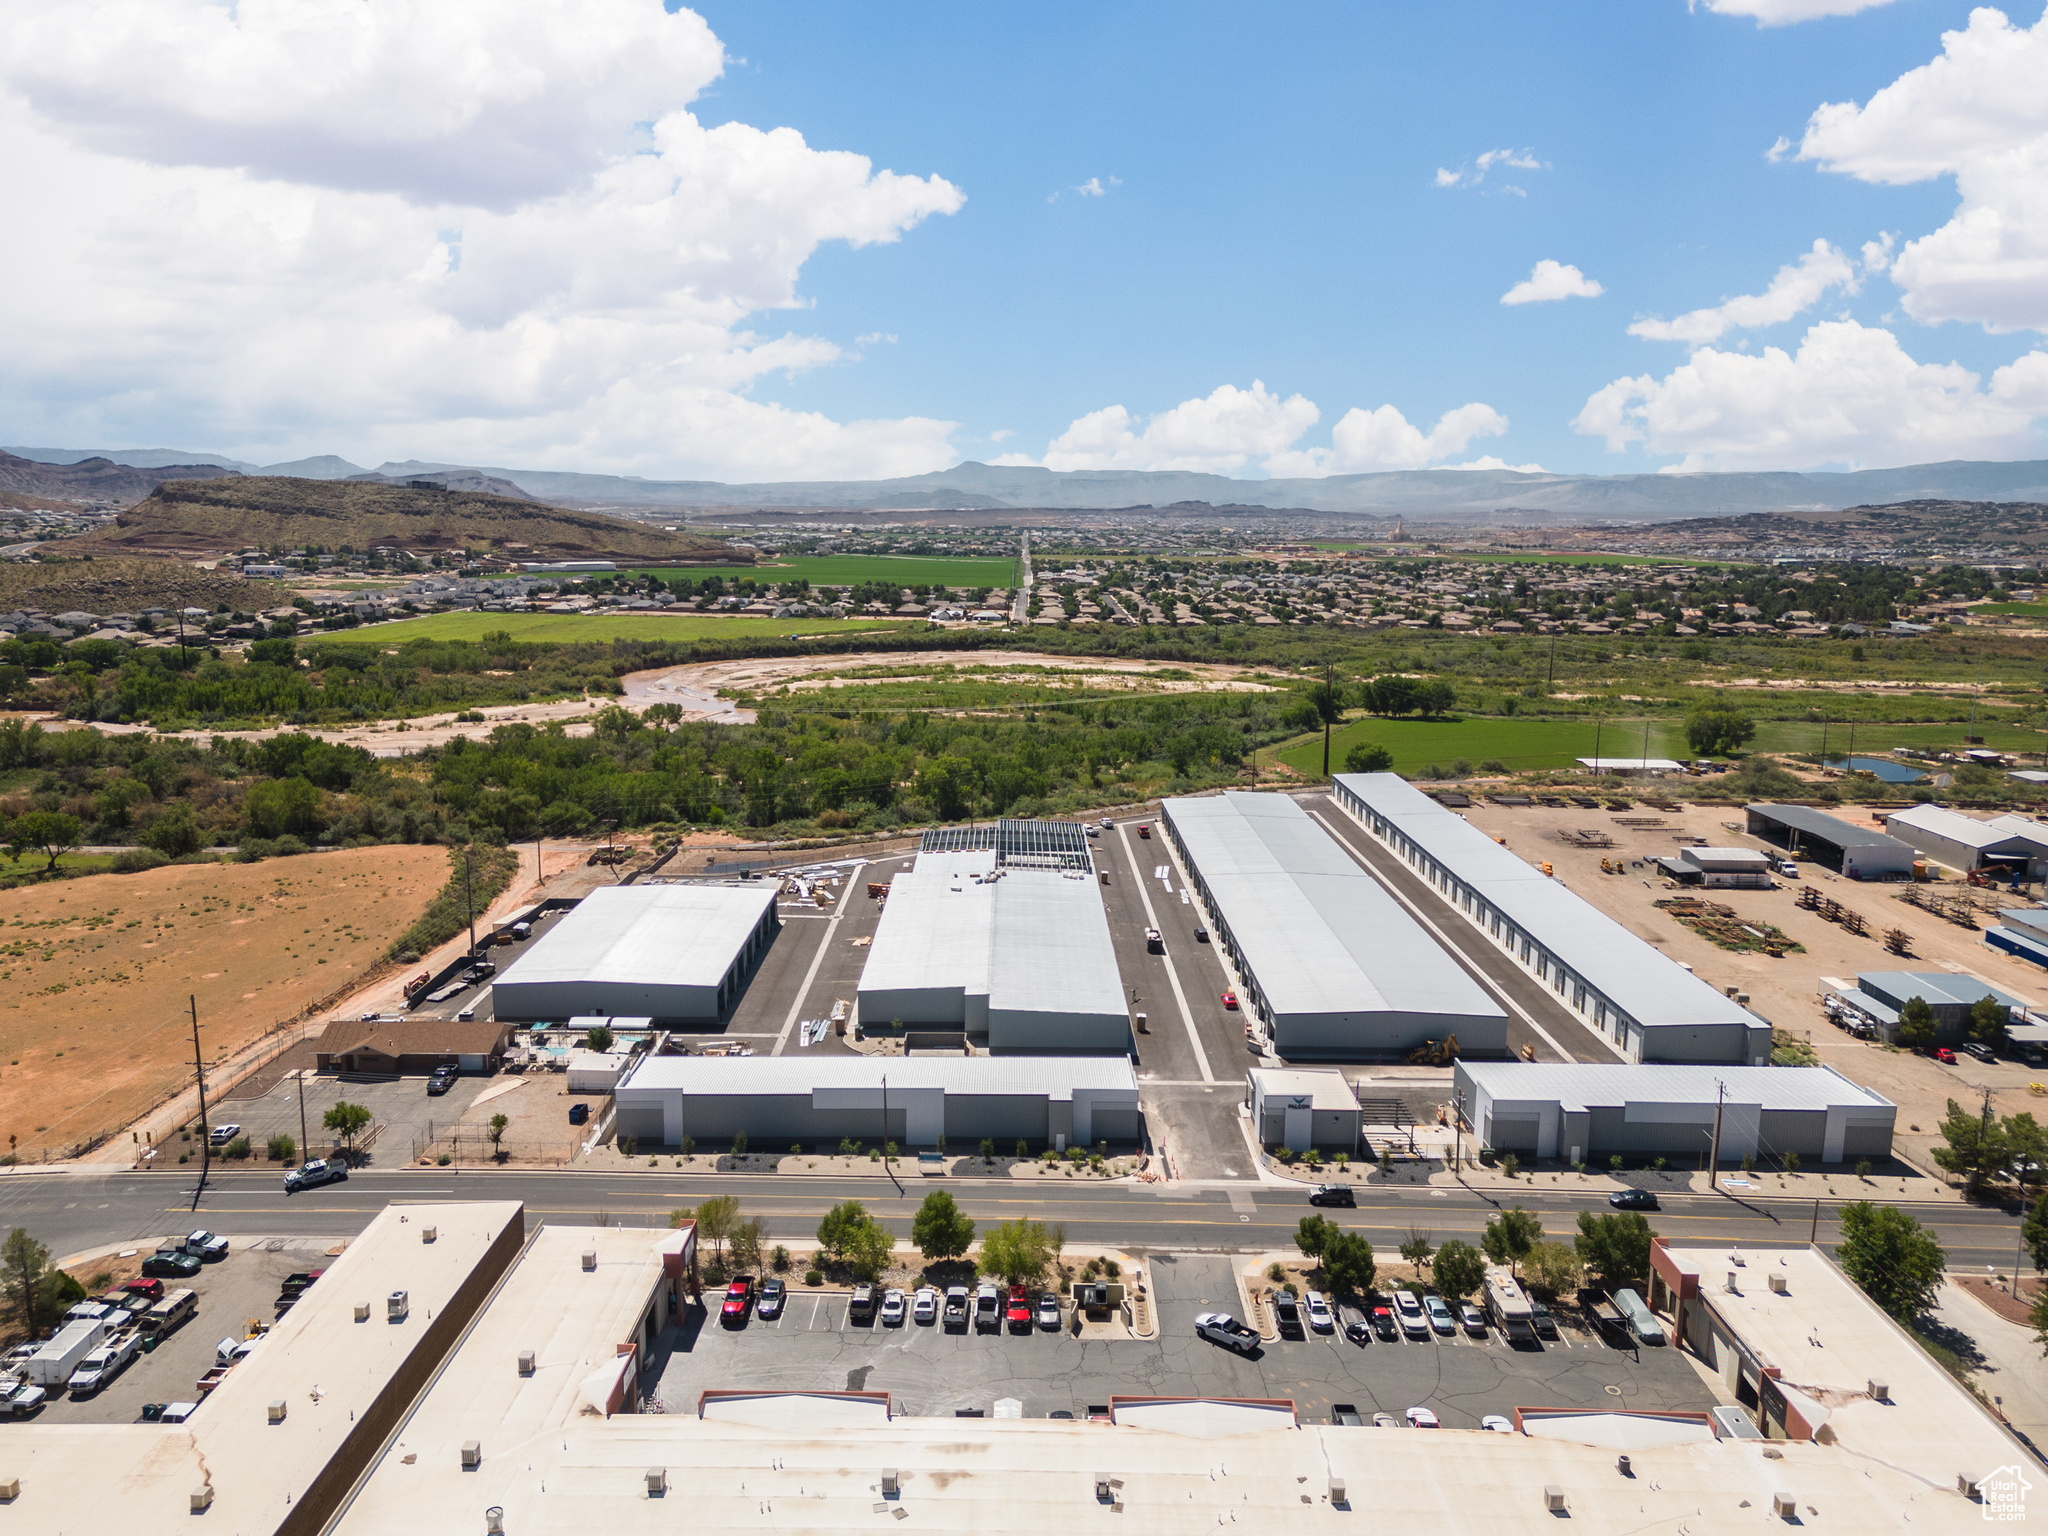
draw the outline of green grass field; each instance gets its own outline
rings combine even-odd
[[[1679,718],[1650,718],[1646,749],[1643,718],[1612,718],[1597,730],[1593,722],[1487,717],[1438,721],[1369,719],[1347,721],[1331,734],[1332,772],[1342,772],[1345,754],[1353,744],[1377,743],[1390,749],[1396,772],[1412,773],[1430,764],[1447,765],[1462,757],[1474,765],[1496,759],[1518,772],[1571,767],[1577,757],[1597,755],[1608,757],[1647,756],[1688,760],[1693,756]],[[1852,746],[1858,754],[1881,755],[1895,746],[1931,750],[1963,747],[1964,725],[1899,725],[1859,724]],[[1748,750],[1782,754],[1820,752],[1824,740],[1820,724],[1762,721]],[[2048,734],[2027,729],[1980,725],[1987,746],[2036,756],[2048,747]],[[1322,748],[1320,736],[1277,749],[1272,755],[1298,771],[1313,776],[1321,772]],[[1838,721],[1826,729],[1825,746],[1830,755],[1846,752],[1852,744],[1847,727]]]
[[[911,621],[744,617],[685,614],[594,613],[588,615],[459,613],[427,616],[320,636],[321,640],[391,646],[417,639],[478,641],[486,633],[506,631],[516,640],[559,643],[649,640],[743,639],[818,634],[849,634],[886,629]]]
[[[1011,587],[1017,577],[1017,563],[1013,558],[858,555],[832,555],[815,557],[798,557],[763,563],[752,568],[710,567],[732,575],[771,581],[801,578],[815,585],[848,586],[870,581],[893,581],[906,586],[926,585]],[[690,567],[620,571],[620,577],[671,576]]]
[[[2012,602],[2001,604],[1989,604],[1976,611],[2001,615],[2014,615],[2039,619],[2048,618],[2048,603],[2035,602],[2031,603]]]

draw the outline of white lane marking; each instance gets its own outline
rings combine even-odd
[[[1183,989],[1171,956],[1166,950],[1162,935],[1161,950],[1170,984],[1176,1000],[1204,1082],[1213,1083],[1215,1078],[1204,1050]],[[1160,928],[1148,891],[1139,875],[1135,854],[1131,846],[1127,830],[1121,826],[1117,829],[1129,869],[1142,900],[1149,928]]]
[[[1513,997],[1478,966],[1467,953],[1412,900],[1395,886],[1317,809],[1309,812],[1343,846],[1355,856],[1367,872],[1404,906],[1446,948],[1456,955],[1474,977],[1518,1016],[1554,1050],[1561,1061],[1572,1062],[1578,1059],[1564,1047]],[[1606,1046],[1618,1060],[1627,1061],[1626,1055],[1589,1028],[1586,1033]]]
[[[824,959],[835,940],[839,922],[853,902],[852,893],[859,881],[859,877],[865,865],[855,867],[847,879],[845,895],[831,916],[813,959],[770,1054],[779,1057],[787,1048],[790,1035],[804,1011],[804,1004]]]

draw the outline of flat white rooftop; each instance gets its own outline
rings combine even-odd
[[[1448,809],[1431,800],[1393,773],[1337,775],[1338,786],[1473,888],[1482,899],[1591,984],[1613,1005],[1643,1027],[1729,1025],[1759,1027],[1761,1020],[1657,951],[1654,947]]]
[[[1460,1061],[1456,1071],[1498,1101],[1557,1100],[1568,1109],[1618,1106],[1631,1103],[1713,1104],[1722,1087],[1730,1104],[1758,1105],[1772,1111],[1822,1111],[1837,1107],[1892,1109],[1890,1101],[1825,1066],[1795,1067],[1758,1067],[1671,1064],[1545,1063]]]
[[[1505,1018],[1502,1008],[1291,797],[1275,794],[1228,792],[1215,797],[1167,799],[1161,807],[1276,1015],[1344,1014],[1378,1011]]]
[[[1269,1099],[1298,1097],[1307,1099],[1312,1110],[1357,1112],[1360,1108],[1358,1098],[1341,1072],[1335,1070],[1251,1068],[1246,1075],[1257,1091]]]
[[[809,1095],[814,1089],[873,1088],[886,1076],[892,1089],[941,1089],[950,1094],[1040,1095],[1056,1099],[1070,1098],[1075,1089],[1137,1092],[1137,1079],[1128,1058],[1113,1056],[908,1056],[874,1057],[851,1055],[756,1057],[645,1056],[619,1085],[619,1091],[678,1091],[694,1095]]]
[[[774,906],[778,887],[771,881],[722,885],[656,885],[599,887],[548,929],[494,984],[496,993],[521,987],[596,982],[632,986],[717,988],[767,911]]]

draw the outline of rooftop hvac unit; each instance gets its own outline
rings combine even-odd
[[[491,1506],[485,1510],[486,1530],[489,1536],[501,1536],[504,1531],[504,1512],[501,1506]]]
[[[437,1226],[428,1225],[423,1227],[421,1235],[423,1244],[433,1244],[437,1239]]]
[[[1975,1502],[1981,1498],[1981,1492],[1978,1481],[1966,1475],[1959,1474],[1957,1478],[1957,1490],[1963,1497]]]
[[[190,1512],[195,1513],[202,1513],[209,1509],[214,1497],[213,1488],[209,1485],[203,1485],[192,1490],[190,1497]]]
[[[11,1501],[19,1497],[20,1489],[20,1479],[16,1477],[0,1479],[0,1502]]]
[[[1618,1455],[1617,1464],[1617,1472],[1624,1477],[1633,1477],[1631,1459],[1627,1454]]]
[[[270,1424],[283,1423],[287,1415],[287,1403],[283,1398],[269,1401],[267,1409],[267,1419]]]
[[[387,1301],[387,1317],[389,1322],[401,1322],[409,1315],[409,1292],[405,1290],[395,1290],[389,1294]]]
[[[466,1470],[474,1470],[481,1466],[481,1449],[479,1441],[470,1440],[463,1442],[460,1453],[461,1467]]]
[[[1867,1389],[1869,1395],[1873,1400],[1883,1403],[1890,1402],[1888,1384],[1884,1379],[1873,1378],[1868,1381]]]
[[[1334,1506],[1344,1506],[1348,1503],[1346,1485],[1342,1478],[1332,1477],[1329,1483],[1329,1501]]]
[[[1111,1480],[1109,1474],[1097,1473],[1094,1479],[1095,1496],[1098,1502],[1110,1502],[1112,1498]]]
[[[1774,1516],[1786,1520],[1795,1519],[1797,1514],[1796,1498],[1789,1493],[1780,1491],[1772,1494],[1772,1511]]]
[[[1564,1512],[1567,1506],[1564,1490],[1558,1485],[1546,1485],[1544,1492],[1546,1509],[1554,1514]]]
[[[1726,1293],[1739,1295],[1738,1276],[1734,1270],[1729,1270],[1726,1275],[1725,1287]]]
[[[881,1492],[886,1499],[900,1496],[900,1478],[898,1470],[893,1468],[884,1468],[881,1473]]]
[[[645,1474],[646,1491],[649,1497],[659,1497],[664,1495],[667,1490],[667,1476],[665,1467],[648,1468]]]
[[[597,1266],[597,1254],[595,1249],[587,1249],[582,1252],[581,1259],[581,1269],[586,1272],[594,1272]]]
[[[1788,1285],[1787,1278],[1783,1273],[1775,1272],[1768,1276],[1768,1283],[1770,1291],[1775,1294],[1782,1295],[1788,1294]]]
[[[354,1307],[354,1321],[359,1322],[366,1322],[371,1314],[371,1303],[356,1303]]]
[[[534,1351],[520,1351],[517,1358],[518,1374],[523,1377],[533,1376],[535,1369],[535,1356]]]

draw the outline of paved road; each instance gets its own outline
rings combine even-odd
[[[917,1204],[928,1187],[948,1187],[966,1213],[983,1224],[1028,1216],[1065,1225],[1070,1249],[1115,1245],[1128,1251],[1251,1250],[1286,1246],[1308,1206],[1304,1191],[1240,1183],[1226,1189],[1116,1185],[1051,1189],[1008,1180],[924,1180],[907,1171],[900,1197],[887,1179],[692,1175],[664,1172],[617,1174],[422,1169],[396,1172],[365,1170],[344,1184],[287,1198],[275,1172],[232,1172],[212,1177],[192,1216],[194,1177],[190,1172],[30,1175],[0,1177],[0,1230],[23,1226],[62,1255],[205,1225],[231,1235],[348,1235],[360,1230],[388,1201],[524,1200],[532,1220],[585,1224],[600,1217],[627,1225],[665,1224],[668,1210],[718,1194],[735,1194],[775,1239],[808,1239],[830,1203],[855,1198],[905,1238]],[[1357,1210],[1323,1212],[1391,1251],[1417,1226],[1441,1239],[1476,1235],[1499,1205],[1480,1191],[1418,1187],[1366,1191]],[[1812,1202],[1758,1201],[1747,1205],[1721,1196],[1670,1196],[1651,1220],[1658,1233],[1685,1242],[1805,1241],[1813,1218]],[[1952,1267],[2011,1264],[2018,1218],[2000,1211],[1929,1204],[1913,1210],[1946,1246]],[[1578,1210],[1606,1207],[1581,1195],[1536,1188],[1520,1198],[1553,1235],[1570,1231]],[[1823,1202],[1818,1231],[1822,1242],[1835,1241],[1834,1205]]]

